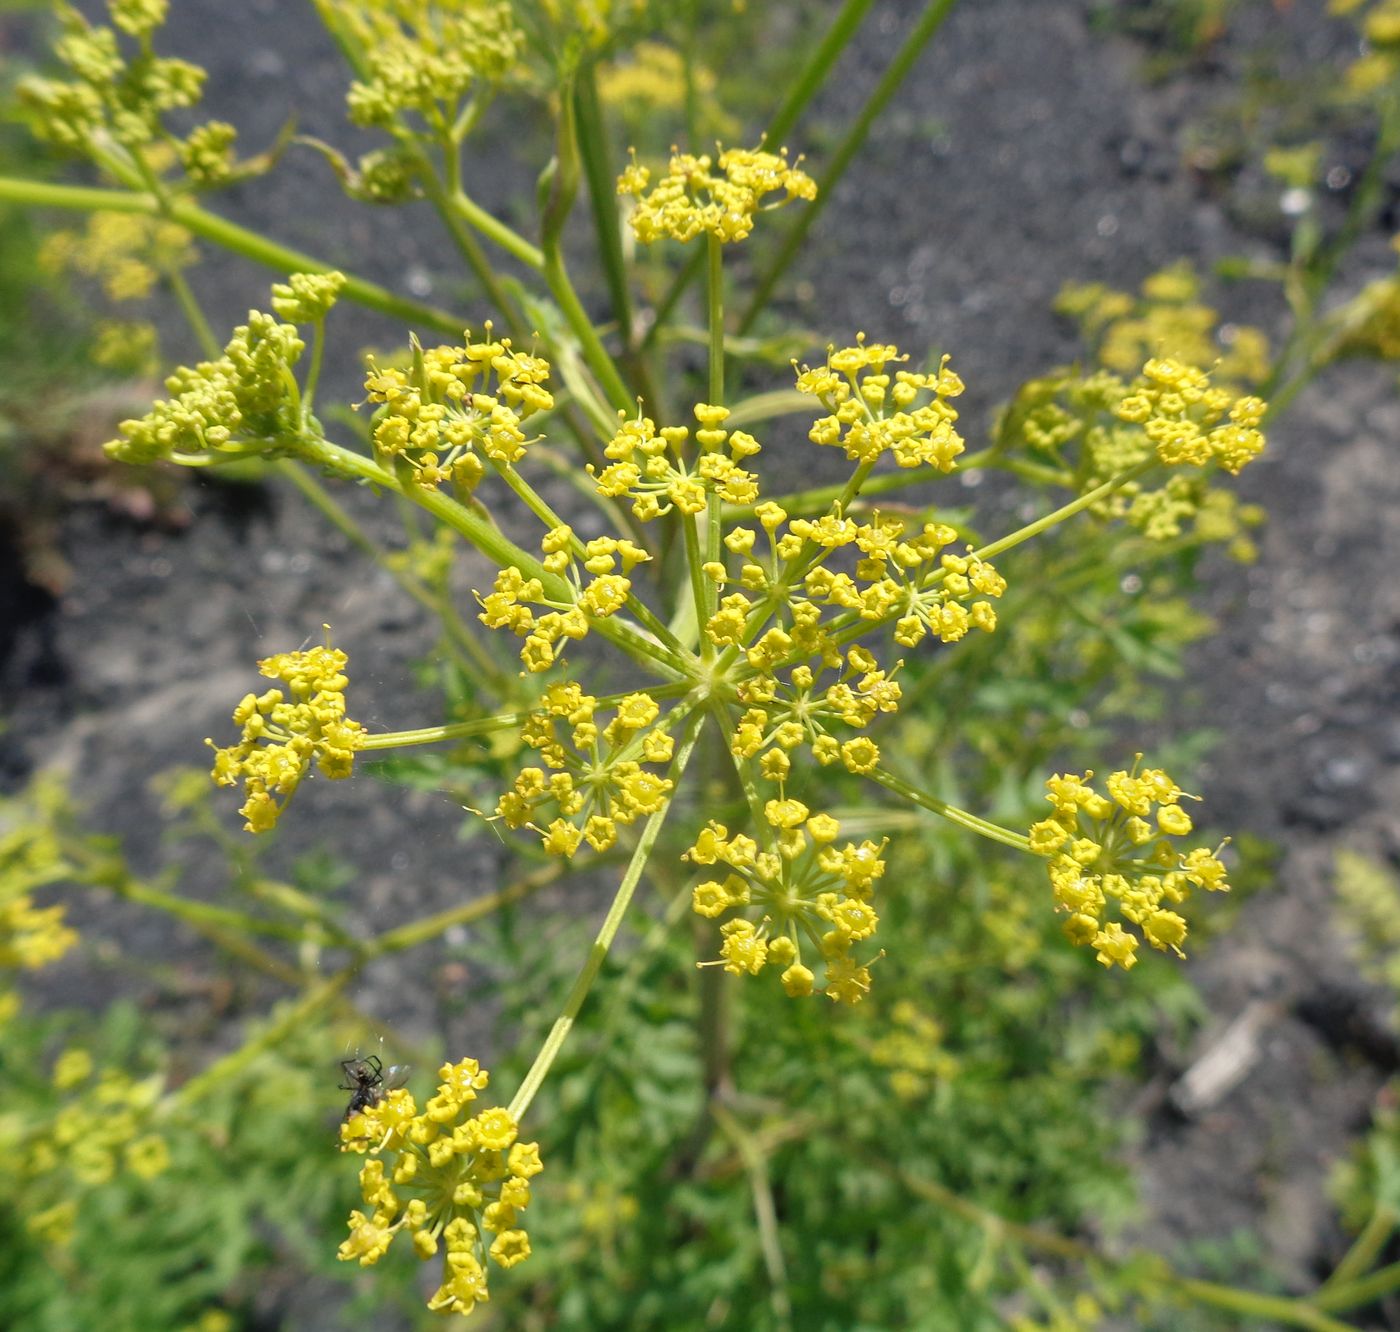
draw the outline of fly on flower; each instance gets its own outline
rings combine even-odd
[[[391,1065],[386,1072],[379,1057],[373,1054],[364,1057],[356,1056],[341,1061],[341,1066],[346,1080],[340,1085],[340,1089],[352,1092],[343,1117],[346,1121],[356,1114],[377,1106],[388,1092],[402,1087],[406,1084],[410,1070],[409,1065]]]

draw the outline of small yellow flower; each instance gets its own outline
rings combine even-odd
[[[1104,784],[1108,796],[1101,795],[1089,784],[1093,774],[1056,774],[1045,783],[1056,815],[1032,825],[1029,834],[1030,850],[1046,858],[1056,909],[1066,913],[1065,933],[1075,945],[1092,945],[1103,966],[1133,967],[1138,941],[1119,921],[1104,918],[1111,903],[1123,921],[1137,928],[1152,948],[1181,955],[1187,932],[1186,918],[1170,908],[1185,902],[1193,885],[1211,891],[1227,890],[1226,870],[1217,853],[1203,847],[1181,852],[1171,839],[1191,833],[1194,823],[1178,802],[1186,795],[1164,771],[1135,768],[1110,774]]]

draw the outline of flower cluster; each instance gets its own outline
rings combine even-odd
[[[1147,359],[1167,348],[1175,359],[1211,373],[1213,380],[1222,387],[1246,387],[1262,383],[1270,371],[1268,335],[1255,326],[1222,323],[1217,311],[1201,301],[1200,279],[1188,263],[1181,262],[1151,275],[1141,284],[1139,297],[1098,283],[1066,285],[1056,299],[1055,310],[1078,323],[1100,366],[1117,375],[1133,375]]]
[[[106,444],[106,453],[117,461],[140,465],[162,460],[195,463],[250,453],[265,454],[290,445],[301,429],[300,407],[292,371],[306,346],[295,327],[260,311],[250,311],[247,324],[237,327],[221,358],[178,369],[164,381],[171,398],[157,401],[144,417],[120,422],[121,437]]]
[[[1120,420],[1140,426],[1160,462],[1170,467],[1213,465],[1234,476],[1264,449],[1265,439],[1258,427],[1267,409],[1262,399],[1248,395],[1235,397],[1228,390],[1212,387],[1208,373],[1173,358],[1153,358],[1146,362],[1129,395],[1118,404],[1115,413]]]
[[[1139,769],[1136,763],[1132,771],[1114,771],[1105,782],[1106,796],[1089,785],[1093,773],[1056,775],[1046,782],[1054,814],[1029,828],[1030,850],[1047,858],[1056,909],[1068,913],[1064,931],[1073,944],[1091,944],[1103,966],[1133,967],[1139,939],[1105,914],[1113,901],[1119,917],[1136,927],[1152,947],[1182,954],[1181,945],[1187,934],[1187,920],[1171,908],[1185,903],[1194,888],[1227,892],[1226,868],[1215,851],[1201,847],[1182,852],[1175,840],[1192,832],[1192,819],[1180,803],[1185,793],[1160,769]]]
[[[78,935],[65,922],[66,909],[62,904],[39,908],[27,893],[0,899],[0,967],[37,969],[61,958],[77,943]]]
[[[38,1195],[56,1199],[50,1206],[39,1206],[27,1216],[27,1229],[45,1243],[61,1247],[71,1240],[81,1206],[81,1193],[105,1185],[120,1170],[145,1180],[165,1172],[170,1162],[169,1148],[161,1134],[143,1131],[164,1084],[159,1076],[137,1080],[117,1069],[96,1070],[90,1053],[79,1047],[68,1047],[55,1062],[52,1078],[53,1088],[65,1099],[41,1131],[27,1139],[21,1170]]]
[[[221,787],[243,782],[246,800],[240,810],[248,832],[258,833],[270,830],[313,763],[327,779],[350,777],[355,753],[362,743],[365,728],[345,714],[346,653],[328,645],[278,654],[258,662],[261,675],[285,682],[290,698],[276,687],[258,695],[249,692],[234,709],[233,720],[243,730],[238,744],[216,749],[212,778]]]
[[[956,1076],[958,1069],[958,1058],[944,1047],[945,1031],[938,1019],[922,1011],[909,999],[897,1001],[881,1026],[881,1033],[869,1046],[869,1057],[875,1065],[889,1070],[888,1077],[891,1090],[902,1101],[926,1101],[936,1087]]]
[[[50,272],[69,272],[100,280],[105,296],[114,303],[148,298],[163,275],[172,273],[194,262],[196,255],[189,233],[176,223],[158,217],[110,212],[91,213],[82,231],[65,229],[52,232],[44,241],[39,254],[40,265]]]
[[[1232,492],[1210,485],[1213,470],[1236,473],[1263,449],[1265,441],[1259,426],[1267,407],[1259,398],[1213,387],[1206,372],[1177,359],[1149,359],[1134,385],[1103,369],[1084,376],[1068,372],[1027,383],[1003,416],[998,429],[998,448],[1026,445],[1038,464],[1047,459],[1060,468],[1063,482],[1084,494],[1153,459],[1172,466],[1172,473],[1158,486],[1131,479],[1094,503],[1093,512],[1103,519],[1124,519],[1150,541],[1172,541],[1191,529],[1198,540],[1226,541],[1237,558],[1251,559],[1254,547],[1245,533],[1264,517],[1257,507],[1239,504]]]
[[[529,673],[540,673],[561,659],[565,642],[586,637],[592,620],[607,618],[625,606],[631,590],[629,574],[636,564],[651,558],[646,551],[625,538],[602,537],[580,543],[567,524],[551,528],[540,543],[547,571],[567,575],[574,594],[569,602],[549,600],[540,578],[528,578],[512,566],[499,571],[491,593],[478,597],[483,608],[478,618],[490,628],[508,629],[523,639],[519,658]],[[593,577],[584,585],[580,567]],[[538,615],[531,605],[547,608]]]
[[[651,171],[634,160],[619,178],[618,192],[638,200],[629,220],[637,239],[646,245],[666,236],[685,243],[704,233],[722,242],[742,241],[751,233],[756,213],[779,207],[795,199],[811,200],[816,197],[816,186],[811,177],[787,160],[786,149],[777,154],[756,150],[730,149],[720,152],[717,165],[711,156],[672,152],[667,172],[649,191]]]
[[[128,149],[139,149],[162,138],[161,116],[166,112],[195,105],[201,96],[206,71],[186,61],[155,56],[149,42],[152,34],[166,19],[167,0],[108,0],[108,9],[115,27],[140,42],[140,50],[129,60],[123,57],[116,29],[90,25],[74,7],[60,0],[57,8],[65,30],[55,45],[55,53],[72,76],[69,80],[29,77],[21,81],[19,95],[36,135],[67,151],[82,151],[98,136],[106,134]]]
[[[359,1175],[365,1210],[353,1210],[349,1219],[350,1236],[340,1246],[338,1258],[368,1266],[378,1262],[400,1231],[406,1231],[417,1255],[424,1261],[443,1251],[443,1282],[427,1303],[433,1311],[466,1315],[488,1300],[488,1259],[505,1270],[530,1257],[530,1242],[518,1215],[530,1204],[531,1180],[542,1168],[537,1144],[518,1142],[518,1126],[505,1108],[469,1110],[490,1077],[473,1058],[441,1066],[439,1091],[419,1110],[408,1090],[390,1090],[375,1104],[349,1117],[340,1130],[343,1149],[370,1154]]]
[[[724,877],[702,881],[693,889],[692,904],[696,913],[709,918],[727,917],[719,929],[723,938],[718,964],[733,975],[756,975],[766,967],[777,968],[784,991],[793,997],[808,996],[817,990],[817,976],[803,960],[803,944],[823,968],[822,991],[834,1001],[855,1005],[870,991],[870,968],[856,959],[853,948],[873,938],[880,921],[872,903],[876,881],[884,874],[883,845],[867,841],[837,845],[841,824],[829,814],[813,814],[799,799],[768,800],[763,819],[776,833],[772,849],[762,849],[754,839],[741,833],[730,836],[725,826],[710,820],[685,856],[698,866],[720,866]]]
[[[868,524],[830,515],[817,520],[790,519],[779,505],[764,502],[754,512],[768,534],[771,557],[765,565],[751,558],[757,534],[750,528],[735,528],[726,539],[727,548],[745,558],[737,579],[723,569],[707,570],[720,583],[738,582],[745,590],[724,595],[704,630],[716,646],[742,649],[752,673],[769,676],[785,662],[817,659],[823,666],[839,666],[842,659],[841,642],[879,624],[893,622],[896,642],[912,648],[930,636],[946,643],[960,640],[973,628],[992,633],[998,621],[990,600],[1004,594],[1006,582],[993,565],[973,555],[947,551],[957,532],[945,523],[923,522],[911,533],[903,517],[876,514]],[[857,555],[853,573],[826,567],[834,553],[850,547]],[[846,659],[860,671],[875,670],[875,661]],[[749,684],[749,697],[760,703],[769,701],[754,692],[762,685]],[[810,691],[812,680],[793,681],[803,693]],[[828,610],[838,613],[833,621],[825,618]]]
[[[543,707],[531,714],[521,729],[523,741],[539,753],[542,765],[523,768],[511,789],[500,797],[496,813],[512,828],[528,827],[538,833],[548,854],[571,857],[584,840],[598,852],[615,844],[618,828],[659,810],[670,796],[673,783],[648,767],[669,762],[675,745],[656,701],[645,693],[635,693],[606,704],[572,684],[558,683],[544,692]],[[614,715],[600,728],[598,715],[606,709]],[[554,817],[542,825],[542,821],[552,810]]]
[[[747,705],[731,736],[731,749],[742,759],[756,759],[760,775],[771,782],[785,782],[792,767],[791,753],[804,746],[823,767],[839,762],[850,772],[869,773],[880,760],[877,743],[863,734],[841,742],[831,732],[837,724],[863,732],[880,713],[895,713],[902,693],[893,673],[879,669],[876,657],[858,644],[836,659],[836,678],[826,685],[819,684],[825,666],[798,665],[783,680],[772,667],[739,685],[738,700]],[[791,637],[785,634],[775,645],[768,634],[752,651],[755,656],[765,657],[765,639],[774,653],[787,654]]]
[[[757,478],[738,464],[760,451],[760,445],[748,432],[726,430],[721,426],[731,413],[721,405],[697,404],[693,410],[699,425],[695,439],[700,448],[692,466],[685,461],[691,430],[685,426],[663,427],[659,432],[650,417],[620,418],[620,427],[603,451],[610,463],[599,472],[589,463],[598,494],[611,498],[628,498],[638,519],[649,522],[675,509],[685,516],[704,512],[711,494],[732,505],[751,505],[759,498]]]
[[[271,291],[274,314],[250,310],[246,324],[238,326],[219,359],[179,368],[164,381],[171,398],[157,401],[144,417],[120,422],[122,437],[105,445],[107,454],[117,460],[138,465],[167,460],[195,465],[253,454],[267,456],[295,448],[304,428],[303,405],[294,370],[306,346],[294,323],[280,322],[277,316],[320,326],[344,284],[344,275],[334,271],[321,274],[294,273],[287,284],[275,284]]]
[[[78,935],[65,923],[66,908],[60,904],[44,908],[35,906],[32,891],[63,877],[67,867],[53,826],[43,816],[51,812],[57,793],[39,788],[40,821],[24,821],[0,831],[0,967],[38,969],[64,956],[77,943]]]
[[[432,0],[431,4],[411,3],[406,0],[358,0],[336,6],[336,20],[353,35],[365,52],[365,77],[351,85],[346,104],[355,124],[388,128],[402,114],[415,113],[432,124],[450,123],[457,118],[460,100],[483,84],[498,84],[509,77],[524,55],[524,35],[516,25],[509,0]]]
[[[1345,72],[1345,86],[1353,95],[1365,98],[1387,89],[1400,71],[1400,0],[1376,0],[1368,5],[1368,0],[1331,0],[1328,11],[1335,14],[1350,14],[1361,11],[1359,26],[1361,35],[1360,54]]]
[[[861,332],[854,347],[829,348],[826,366],[815,369],[804,366],[797,375],[796,390],[816,397],[829,414],[814,423],[808,437],[817,445],[842,447],[847,458],[866,466],[889,454],[902,469],[927,464],[944,473],[952,472],[955,458],[964,451],[964,443],[954,426],[959,414],[945,401],[964,392],[963,381],[949,369],[946,356],[936,374],[898,370],[891,379],[885,367],[909,359],[891,345],[867,344]],[[934,395],[928,401],[918,402],[925,392]]]
[[[381,368],[371,362],[365,385],[371,403],[377,404],[373,422],[374,449],[382,461],[402,461],[418,484],[435,487],[449,481],[464,494],[470,494],[485,473],[487,459],[499,466],[510,466],[521,458],[530,442],[521,426],[527,418],[554,405],[546,387],[551,367],[544,359],[514,350],[509,339],[494,340],[488,323],[484,342],[421,349],[415,341],[412,365],[409,369]]]

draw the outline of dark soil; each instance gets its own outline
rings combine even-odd
[[[1267,1266],[1299,1290],[1311,1286],[1344,1244],[1325,1193],[1328,1178],[1398,1060],[1383,1002],[1364,987],[1332,922],[1332,865],[1338,848],[1400,861],[1400,460],[1400,402],[1385,368],[1350,366],[1329,371],[1273,430],[1270,453],[1241,477],[1240,492],[1270,511],[1257,566],[1214,569],[1208,595],[1222,632],[1193,654],[1172,721],[1182,729],[1211,724],[1222,736],[1202,785],[1213,822],[1272,840],[1280,850],[1277,881],[1250,901],[1232,930],[1189,966],[1215,1021],[1148,1094],[1149,1130],[1138,1157],[1145,1212],[1136,1238],[1166,1249],[1247,1228],[1261,1234]],[[1351,31],[1307,4],[1242,0],[1227,39],[1150,83],[1144,47],[1093,15],[1142,9],[1044,0],[970,0],[957,8],[881,121],[820,222],[788,288],[806,325],[838,341],[860,328],[913,349],[950,348],[966,382],[969,435],[1021,381],[1074,356],[1074,336],[1049,308],[1062,282],[1100,280],[1126,288],[1183,255],[1205,270],[1222,257],[1282,258],[1276,186],[1201,169],[1198,128],[1239,96],[1243,72],[1265,62],[1301,81],[1345,61]],[[65,767],[99,827],[121,832],[138,869],[156,867],[163,821],[147,775],[205,761],[204,736],[226,736],[230,704],[251,687],[254,658],[302,643],[328,620],[354,663],[354,712],[372,727],[413,727],[433,716],[432,695],[414,690],[410,665],[431,642],[425,617],[290,494],[195,484],[190,501],[198,519],[182,534],[146,531],[87,506],[68,515],[63,550],[76,571],[70,592],[45,615],[17,616],[0,673],[8,728],[0,739],[0,773],[8,784],[40,765]],[[501,860],[493,838],[459,844],[460,811],[438,798],[362,781],[312,785],[298,796],[300,821],[358,869],[354,900],[367,928],[382,928],[496,883]],[[238,120],[248,145],[269,141],[294,107],[302,130],[348,147],[341,67],[307,7],[186,0],[174,6],[166,45],[210,64],[210,112]],[[299,154],[292,168],[216,202],[221,212],[389,284],[480,316],[456,285],[454,259],[425,210],[377,212],[346,202],[320,160]],[[839,126],[859,107],[919,5],[879,3],[812,121]],[[1246,1012],[1251,1035],[1238,1084],[1187,1116],[1172,1108],[1175,1079]],[[386,963],[363,976],[355,1001],[416,1031],[441,1022],[432,991]],[[217,328],[240,317],[269,279],[242,262],[212,253],[195,278]],[[509,215],[532,193],[532,166],[498,135],[476,177],[482,202]],[[343,370],[325,396],[355,400],[354,349],[394,337],[391,326],[347,308],[336,315]],[[113,925],[139,954],[188,954],[188,941],[151,913],[113,909]],[[1270,289],[1241,284],[1217,301],[1234,318],[1277,325],[1280,310]],[[1381,232],[1363,239],[1341,282],[1347,292],[1394,267]],[[66,968],[54,984],[95,1005],[132,981]]]

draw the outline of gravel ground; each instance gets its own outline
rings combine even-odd
[[[1243,1056],[1239,1083],[1188,1117],[1170,1109],[1171,1076],[1148,1091],[1149,1131],[1140,1149],[1145,1241],[1166,1245],[1257,1228],[1272,1266],[1303,1289],[1340,1244],[1323,1191],[1328,1172],[1395,1066],[1395,1045],[1330,922],[1332,863],[1338,848],[1400,859],[1400,531],[1399,400],[1384,368],[1336,369],[1301,397],[1239,489],[1271,512],[1256,567],[1221,566],[1208,593],[1222,632],[1195,652],[1173,721],[1222,733],[1203,791],[1216,822],[1271,839],[1282,849],[1276,885],[1249,902],[1234,930],[1190,967],[1218,1024],[1177,1057],[1173,1077],[1230,1031]],[[1348,31],[1308,6],[1245,0],[1213,53],[1150,84],[1140,46],[1089,21],[1102,6],[1042,0],[988,0],[960,5],[883,117],[792,274],[793,309],[807,325],[839,341],[858,328],[912,348],[950,348],[966,381],[969,435],[1021,381],[1074,355],[1072,333],[1048,308],[1062,282],[1097,280],[1128,287],[1176,257],[1279,259],[1282,234],[1257,181],[1189,169],[1195,129],[1263,55],[1299,77],[1345,57]],[[37,764],[65,764],[100,826],[122,831],[138,869],[158,864],[162,820],[144,775],[201,759],[203,737],[222,734],[256,656],[300,643],[327,619],[355,664],[355,712],[372,726],[411,727],[432,716],[431,698],[411,687],[409,665],[429,643],[427,621],[291,498],[195,486],[196,523],[184,534],[139,530],[90,506],[73,511],[64,534],[73,587],[50,617],[29,621],[0,669],[7,719],[0,770],[11,780]],[[269,140],[294,105],[301,130],[352,148],[341,116],[341,68],[306,8],[258,0],[239,5],[181,0],[170,21],[168,49],[209,56],[211,112],[239,119],[249,145]],[[307,789],[298,808],[360,872],[356,902],[366,928],[381,928],[495,883],[501,860],[491,838],[458,845],[459,811],[437,797],[360,782]],[[477,313],[453,284],[453,258],[423,209],[379,214],[345,202],[320,160],[300,154],[288,169],[216,203],[238,220],[421,297]],[[881,2],[811,122],[837,126],[857,108],[919,6]],[[355,996],[362,1007],[424,1030],[443,1018],[395,966],[367,971]],[[514,158],[518,140],[499,132],[485,143],[477,193],[507,216],[533,190],[530,163]],[[213,254],[196,279],[217,326],[235,321],[267,278],[242,263]],[[121,911],[119,928],[138,952],[174,950],[175,933],[151,914]],[[1383,234],[1364,238],[1341,282],[1346,291],[1394,266]],[[1226,297],[1231,316],[1270,324],[1279,312],[1268,290],[1242,284]],[[367,315],[336,316],[343,350],[392,339],[391,327]],[[56,983],[99,1003],[121,981],[66,973]],[[326,397],[357,398],[351,355]]]

